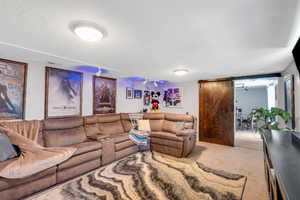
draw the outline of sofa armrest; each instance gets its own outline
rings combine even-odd
[[[196,130],[192,129],[183,129],[185,130],[181,130],[176,132],[176,136],[188,136],[196,134]]]

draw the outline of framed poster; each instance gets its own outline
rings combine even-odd
[[[116,96],[117,84],[116,80],[117,79],[98,76],[94,76],[93,79],[93,112],[94,114],[98,114],[115,113],[116,111]]]
[[[134,98],[137,99],[141,99],[142,97],[142,90],[134,90]]]
[[[291,120],[287,121],[286,123],[287,127],[292,128],[290,129],[295,129],[295,101],[294,84],[294,76],[292,75],[288,75],[284,76],[284,88],[285,106],[285,111],[289,112],[291,116]]]
[[[45,117],[46,119],[50,118],[71,117],[77,116],[81,116],[82,112],[82,92],[83,74],[80,72],[54,68],[50,67],[46,67],[46,79],[45,102]]]
[[[0,119],[25,119],[25,104],[26,90],[27,68],[27,64],[10,60],[0,59]]]
[[[132,93],[134,93],[133,90],[134,92],[133,88],[128,88],[127,86],[126,91],[126,99],[133,99],[134,94]]]
[[[149,90],[146,90],[145,89],[143,98],[144,106],[149,106],[151,101],[150,91]]]
[[[164,100],[164,106],[167,107],[180,108],[182,107],[183,99],[183,89],[181,88],[170,88],[164,91],[164,93],[163,102]]]

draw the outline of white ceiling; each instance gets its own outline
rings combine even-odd
[[[299,4],[298,0],[228,0],[224,1],[216,0],[190,0],[186,1],[178,0],[126,0],[86,0],[82,1],[68,0],[0,0],[0,57],[10,57],[45,62],[49,61],[67,65],[77,65],[81,64],[96,65],[104,65],[108,68],[112,69],[123,76],[139,76],[154,79],[177,81],[186,81],[229,76],[276,72],[283,70],[292,61],[291,50],[300,31],[298,11]],[[85,20],[94,22],[105,29],[108,35],[104,40],[94,43],[85,42],[77,38],[69,29],[69,24],[77,20]],[[189,69],[190,73],[183,77],[178,78],[173,75],[172,71],[182,66]]]

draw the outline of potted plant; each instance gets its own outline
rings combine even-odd
[[[291,116],[289,112],[283,111],[285,110],[278,108],[274,107],[270,109],[270,110],[262,108],[254,109],[253,110],[248,116],[248,120],[252,120],[251,121],[255,118],[258,124],[263,124],[257,128],[261,131],[274,130],[290,130],[288,127],[282,128],[279,127],[278,118],[280,118],[284,120],[285,121],[287,121],[291,119]]]

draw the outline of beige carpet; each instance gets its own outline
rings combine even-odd
[[[255,150],[259,150],[262,151],[262,140],[260,135],[258,132],[248,131],[236,131],[235,134],[235,146],[237,147],[241,147]]]
[[[52,199],[59,200],[76,200],[83,199],[90,200],[95,199],[104,200],[136,200],[140,199],[151,200],[182,200],[186,199],[195,200],[238,200],[242,197],[246,181],[246,177],[242,175],[230,173],[223,170],[215,170],[200,162],[189,159],[177,159],[163,154],[147,152],[145,153],[139,153],[132,155],[108,165],[100,168],[94,172],[83,176],[38,195],[31,199],[38,200]]]
[[[225,146],[201,142],[198,143],[195,150],[189,157],[215,169],[221,169],[233,173],[243,174],[247,177],[247,181],[243,197],[244,200],[268,200],[267,187],[265,180],[263,160],[263,152],[260,150],[255,150],[248,148],[249,146],[253,147],[253,142],[250,141],[250,145],[246,143],[246,147],[229,147]],[[261,141],[259,141],[260,144],[254,144],[255,147],[261,146]]]

